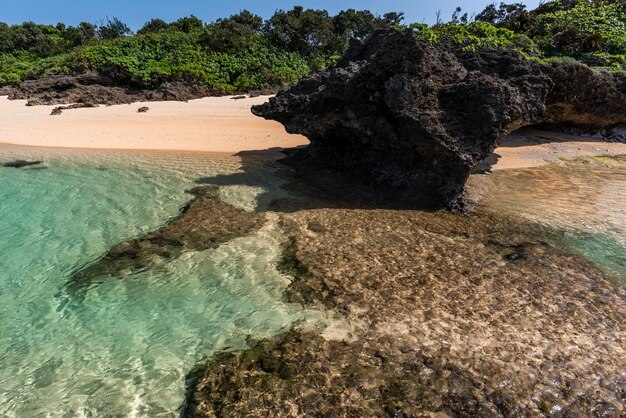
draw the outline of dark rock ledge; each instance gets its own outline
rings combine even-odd
[[[214,248],[237,237],[246,235],[260,228],[265,222],[264,214],[254,212],[248,212],[225,203],[218,198],[216,186],[199,186],[187,191],[195,197],[181,211],[181,215],[163,227],[138,238],[117,245],[107,252],[100,260],[78,271],[72,275],[67,284],[68,290],[72,293],[87,289],[100,281],[114,277],[121,277],[147,269],[157,267],[168,260],[174,259],[186,251],[199,251]]]
[[[152,101],[184,101],[212,96],[223,96],[229,94],[234,94],[238,92],[223,92],[207,86],[184,82],[170,82],[154,88],[147,86],[124,84],[119,81],[95,72],[87,72],[73,75],[53,75],[41,79],[24,81],[20,85],[0,87],[0,96],[7,95],[10,100],[28,100],[27,106],[44,105],[62,105],[74,103],[113,105]],[[248,92],[252,96],[257,95],[275,94],[277,89],[265,89],[267,90]]]
[[[419,41],[410,32],[380,31],[364,42],[353,42],[347,53],[335,67],[305,78],[295,86],[280,93],[266,104],[253,107],[254,114],[281,122],[289,132],[305,135],[312,143],[299,158],[314,159],[331,168],[348,173],[366,182],[393,191],[396,197],[414,201],[416,206],[439,208],[462,208],[464,185],[473,168],[489,155],[505,135],[523,126],[544,123],[555,125],[575,125],[591,129],[603,129],[626,123],[626,74],[593,71],[581,65],[567,63],[537,64],[512,51],[486,50],[470,53],[449,45],[435,45]]]

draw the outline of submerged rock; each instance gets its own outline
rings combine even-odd
[[[149,111],[149,107],[144,106],[139,108],[138,108],[137,112],[140,113],[145,113]]]
[[[483,50],[473,53],[448,45],[426,43],[416,39],[410,31],[379,31],[366,41],[354,41],[346,54],[334,68],[307,77],[291,89],[282,92],[265,104],[252,108],[254,114],[283,123],[289,133],[304,134],[311,142],[304,155],[331,167],[394,191],[396,196],[415,201],[420,207],[461,207],[464,185],[473,168],[491,153],[505,135],[523,126],[545,122],[556,123],[565,122],[598,124],[610,113],[607,124],[626,117],[623,82],[626,77],[608,76],[579,70],[587,76],[583,81],[589,86],[603,86],[612,93],[597,92],[588,100],[579,98],[574,92],[562,91],[566,82],[573,82],[576,72],[563,72],[537,64],[512,51],[498,50]],[[607,109],[596,109],[590,104],[600,98],[610,105]],[[567,112],[559,112],[565,105]]]
[[[5,163],[2,164],[3,167],[16,168],[21,168],[36,165],[42,164],[44,162],[42,161],[32,161],[20,160],[16,160],[11,162]]]
[[[217,195],[215,186],[199,186],[189,191],[195,198],[182,209],[180,217],[172,221],[165,226],[142,237],[121,243],[114,247],[97,262],[73,274],[68,283],[68,288],[73,292],[90,287],[101,279],[112,276],[121,276],[138,272],[179,256],[186,251],[199,251],[218,247],[219,245],[237,237],[245,235],[261,227],[265,219],[263,215],[255,212],[248,212],[222,202]]]
[[[265,416],[276,417],[380,417],[623,416],[625,350],[623,344],[626,293],[623,287],[604,279],[601,272],[580,257],[564,254],[543,240],[546,231],[499,216],[478,213],[470,217],[447,213],[404,210],[318,209],[286,214],[282,224],[291,239],[286,256],[289,271],[294,275],[287,296],[289,301],[315,307],[319,301],[329,310],[345,316],[354,336],[346,341],[328,340],[315,333],[292,330],[276,340],[264,341],[241,353],[220,355],[195,368],[188,376],[188,393],[183,416],[194,417]]]

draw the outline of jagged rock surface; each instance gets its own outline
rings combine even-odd
[[[88,103],[114,105],[145,101],[160,101],[164,100],[183,101],[220,94],[216,90],[206,86],[177,82],[172,82],[155,89],[146,89],[134,86],[123,86],[116,80],[91,72],[77,75],[55,75],[37,80],[29,80],[11,88],[4,88],[4,92],[8,94],[10,100],[29,100],[28,105],[46,105],[76,103]]]
[[[193,83],[176,81],[165,83],[157,87],[153,86],[131,85],[95,72],[88,72],[80,74],[64,75],[53,75],[40,79],[23,81],[19,86],[0,86],[0,96],[7,95],[10,100],[28,100],[28,106],[44,105],[53,105],[73,103],[87,103],[111,105],[153,101],[184,101],[206,97],[234,94],[239,92],[227,92],[205,85],[200,85]],[[275,94],[277,89],[268,88],[263,90],[249,92],[251,96]]]
[[[550,91],[547,98],[547,118],[545,122],[558,125],[566,124],[588,130],[607,130],[626,123],[626,75],[621,73],[606,71],[598,71],[577,63],[564,61],[541,66],[542,71],[550,77],[553,83],[553,87]]]
[[[355,340],[329,341],[316,334],[292,330],[284,338],[253,344],[244,353],[220,355],[194,369],[188,377],[189,389],[183,417],[537,417],[541,416],[586,417],[624,417],[625,359],[626,348],[623,343],[626,293],[624,286],[607,281],[599,270],[581,257],[564,254],[544,240],[546,231],[527,223],[517,223],[502,215],[475,213],[470,217],[448,213],[402,210],[316,209],[285,215],[282,225],[292,240],[281,266],[294,276],[286,294],[289,301],[312,307],[319,301],[328,309],[346,316]]]
[[[448,45],[429,44],[416,39],[411,32],[380,31],[364,42],[355,41],[335,68],[305,78],[298,85],[280,93],[266,104],[253,107],[254,114],[283,123],[289,132],[303,134],[312,141],[305,154],[330,167],[353,174],[368,182],[384,186],[384,190],[392,190],[395,198],[405,198],[425,207],[461,207],[464,185],[473,167],[489,155],[505,135],[523,126],[540,123],[583,122],[589,126],[613,124],[626,118],[624,78],[578,69],[566,71],[555,65],[543,67],[512,51],[486,50],[470,53]],[[579,90],[570,85],[583,72],[592,96],[583,98],[573,92]],[[597,110],[592,103],[608,106]]]

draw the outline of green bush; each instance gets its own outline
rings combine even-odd
[[[602,53],[626,55],[626,27],[624,10],[620,4],[596,4],[580,1],[573,7],[569,9],[559,9],[545,13],[534,15],[531,24],[530,34],[535,38],[538,45],[546,55],[569,54],[567,55]]]
[[[61,55],[43,59],[35,55],[28,53],[20,53],[15,55],[7,54],[0,54],[0,85],[15,85],[25,80],[42,77],[53,74],[58,74],[67,73],[71,70],[63,64],[65,56]]]
[[[200,33],[187,33],[171,31],[165,31],[133,37],[120,38],[78,49],[69,55],[64,61],[64,65],[74,71],[94,70],[106,74],[120,82],[150,87],[155,87],[166,81],[187,81],[211,86],[224,92],[272,87],[284,83],[295,82],[309,71],[309,67],[304,59],[296,54],[280,50],[270,44],[258,35],[254,35],[250,45],[245,48],[229,52],[214,51],[199,44],[198,39]]]
[[[497,27],[489,23],[478,21],[467,24],[455,23],[451,22],[430,27],[424,24],[415,24],[408,26],[413,29],[418,38],[430,42],[439,42],[448,41],[461,46],[466,50],[471,51],[475,51],[478,47],[498,49],[501,48],[513,49],[528,53],[536,53],[536,48],[533,41],[525,35],[516,33],[509,29],[501,27]]]
[[[259,17],[245,10],[230,17],[206,24],[193,15],[168,23],[156,18],[150,21],[134,36],[124,23],[115,18],[99,25],[83,22],[75,27],[58,24],[54,26],[26,22],[20,25],[8,25],[0,22],[0,86],[47,75],[96,71],[121,83],[151,88],[172,81],[186,81],[210,86],[219,91],[228,92],[265,88],[294,82],[309,72],[333,65],[348,47],[350,37],[365,38],[379,28],[388,27],[403,29],[410,27],[418,38],[430,42],[450,42],[468,51],[475,51],[479,48],[513,49],[538,59],[567,56],[575,58],[588,65],[622,71],[626,69],[626,17],[623,0],[557,0],[543,3],[535,10],[528,11],[522,3],[491,5],[477,15],[477,21],[468,23],[470,19],[457,8],[450,22],[429,26],[425,24],[402,25],[403,14],[391,12],[379,17],[366,10],[360,11],[350,9],[331,16],[326,11],[307,9],[297,6],[287,11],[279,10],[265,22]]]

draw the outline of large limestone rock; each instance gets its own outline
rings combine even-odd
[[[572,62],[565,61],[548,64],[541,67],[542,71],[550,77],[553,83],[553,87],[548,94],[546,106],[548,114],[545,122],[562,126],[573,126],[591,130],[609,130],[614,127],[626,123],[626,74],[616,72],[595,70],[583,65]]]
[[[545,122],[558,123],[563,114],[568,114],[568,121],[576,121],[574,115],[589,111],[584,100],[579,100],[571,107],[572,95],[555,88],[550,76],[559,71],[545,71],[537,64],[512,51],[481,50],[476,53],[466,52],[451,46],[430,44],[417,40],[410,31],[380,31],[364,42],[354,41],[346,54],[334,68],[308,77],[292,88],[279,94],[264,105],[253,107],[254,114],[281,122],[289,132],[303,134],[312,141],[305,154],[326,165],[356,176],[367,182],[383,186],[397,198],[412,200],[420,206],[458,208],[463,205],[462,195],[465,182],[474,167],[491,153],[505,135],[523,126]],[[594,118],[584,116],[589,125],[597,124],[605,115]],[[617,118],[621,117],[616,112],[613,99],[614,108],[608,111]],[[570,73],[561,79],[572,81]],[[616,97],[625,97],[623,89]]]

